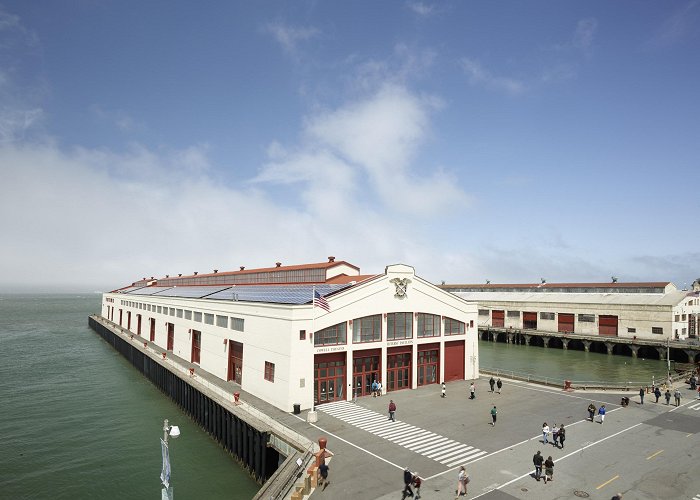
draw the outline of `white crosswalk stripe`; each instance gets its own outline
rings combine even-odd
[[[700,410],[700,402],[699,402],[688,406],[688,408],[696,411]]]
[[[486,452],[398,420],[390,423],[387,416],[367,409],[347,401],[336,401],[336,402],[319,405],[316,409],[345,422],[396,444],[435,461],[451,467],[471,460],[486,454]]]

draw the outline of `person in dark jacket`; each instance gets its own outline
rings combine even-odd
[[[414,495],[411,489],[411,484],[413,481],[413,475],[409,469],[405,468],[403,475],[405,485],[404,489],[402,493],[403,494],[402,499],[404,499],[408,496],[413,497]]]
[[[389,420],[394,421],[395,421],[395,417],[396,405],[393,401],[391,399],[388,408],[389,416]]]
[[[490,390],[493,394],[494,391],[495,381],[493,377],[491,377],[489,381],[490,389]]]
[[[656,387],[654,391],[655,398],[655,402],[658,403],[658,401],[661,396],[661,392],[659,388],[660,387]]]
[[[640,400],[640,404],[644,404],[644,398],[645,392],[643,386],[639,391]]]
[[[588,407],[587,409],[589,414],[589,417],[592,423],[594,421],[594,417],[597,409],[595,405],[591,402]]]
[[[544,459],[542,455],[541,456],[541,451],[538,450],[536,454],[533,457],[533,463],[535,467],[535,479],[539,482],[542,474],[542,466]]]
[[[565,434],[566,432],[564,424],[563,423],[560,427],[559,432],[559,441],[560,445],[559,447],[563,449],[566,436]]]

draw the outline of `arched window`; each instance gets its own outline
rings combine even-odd
[[[456,320],[451,318],[445,317],[444,321],[444,325],[445,335],[459,335],[465,333],[465,323]]]
[[[373,342],[377,342],[381,341],[381,315],[373,315],[355,319],[353,321],[353,343]]]
[[[387,314],[387,340],[392,340],[409,339],[413,337],[413,314],[410,312],[400,312],[398,313],[391,313]]]
[[[418,313],[418,323],[417,336],[418,338],[427,337],[436,337],[441,335],[441,317],[438,315],[423,313]]]
[[[314,336],[314,346],[339,345],[347,344],[346,336],[347,332],[346,322],[340,323],[316,332]]]

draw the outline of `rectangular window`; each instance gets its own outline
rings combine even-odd
[[[306,330],[300,330],[299,335],[299,340],[305,340],[306,338]]]
[[[686,314],[682,314],[681,320],[684,321],[686,321]]]
[[[520,316],[520,311],[507,311],[507,315],[508,317],[519,318]]]
[[[627,330],[628,333],[636,333],[636,328],[628,327]]]
[[[457,335],[465,333],[465,323],[456,320],[445,316],[444,323],[445,336],[452,335]]]
[[[162,313],[162,306],[157,306],[157,313],[160,314]]]
[[[175,308],[169,308],[169,312],[170,316],[175,316]]]
[[[192,330],[192,344],[191,363],[200,363],[201,343],[201,332],[196,330]]]
[[[399,313],[391,313],[387,314],[387,340],[395,340],[412,338],[412,328],[413,314],[409,312],[401,312]]]
[[[374,315],[355,319],[353,322],[353,343],[376,342],[381,341],[381,315]]]
[[[347,333],[347,327],[345,322],[340,323],[322,330],[315,333],[314,338],[314,346],[339,345],[343,345],[347,343],[346,337]]]
[[[677,314],[676,313],[674,321],[677,322],[681,321],[680,320],[680,316],[681,315]]]
[[[182,318],[183,316],[183,309],[178,309],[177,308],[176,315],[178,318]]]
[[[217,315],[216,318],[216,326],[226,328],[228,328],[228,317],[226,316]]]
[[[490,311],[487,309],[479,309],[478,311],[478,315],[481,316],[488,316],[490,315]]]
[[[275,366],[273,363],[265,361],[265,369],[264,376],[265,380],[272,382],[274,382],[274,374]]]
[[[204,316],[204,323],[206,324],[213,325],[214,323],[214,315],[209,313],[205,313]]]
[[[663,334],[663,328],[661,327],[652,327],[652,334]]]
[[[194,321],[198,322],[202,322],[202,313],[200,312],[196,312],[195,310],[194,315]]]
[[[184,316],[186,320],[191,320],[192,318],[192,311],[188,310],[185,310],[184,312]]]
[[[595,322],[595,315],[591,314],[578,314],[578,321],[581,322]]]
[[[541,312],[540,315],[540,319],[543,320],[554,320],[555,318],[555,313],[551,312]]]
[[[423,313],[419,313],[417,320],[417,337],[419,338],[440,336],[441,317],[437,315]]]
[[[231,317],[230,328],[233,330],[244,332],[244,319],[240,318]]]

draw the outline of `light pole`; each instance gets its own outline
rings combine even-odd
[[[162,493],[162,500],[173,500],[173,490],[170,484],[171,474],[171,470],[169,456],[169,447],[168,443],[169,437],[176,438],[181,434],[178,426],[170,426],[167,419],[165,419],[163,425],[163,438],[161,439],[162,463],[162,469],[160,477],[163,486]]]

